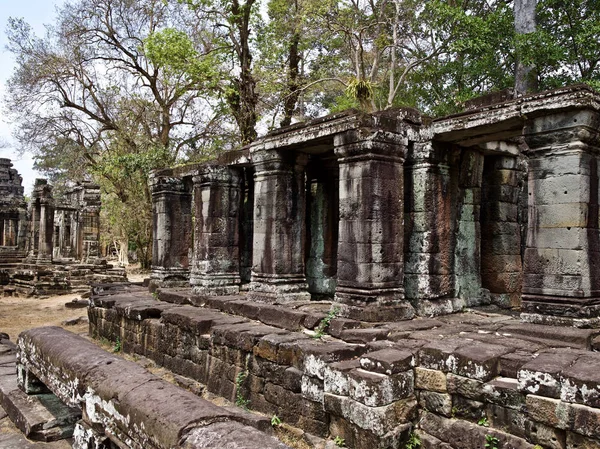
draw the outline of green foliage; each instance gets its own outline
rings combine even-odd
[[[477,424],[481,426],[488,427],[489,427],[489,422],[487,418],[485,416],[478,420]]]
[[[273,415],[270,422],[272,427],[277,427],[281,425],[282,423],[281,419],[276,415]]]
[[[235,402],[236,406],[240,407],[244,409],[248,409],[250,401],[244,397],[244,395],[242,391],[244,383],[248,375],[248,371],[241,371],[236,377],[235,383],[236,389],[236,397]]]
[[[186,77],[188,81],[196,83],[205,88],[215,88],[220,74],[218,70],[219,62],[215,54],[209,54],[205,56],[200,55],[186,32],[172,28],[166,28],[150,34],[144,41],[144,51],[147,57],[155,64],[163,67],[169,75],[182,76]]]
[[[405,449],[418,449],[420,448],[422,443],[420,438],[417,434],[413,433],[411,433],[408,440],[405,445]]]
[[[122,348],[122,344],[121,341],[119,337],[117,337],[113,347],[113,351],[114,353],[118,353],[121,352]]]
[[[319,323],[319,324],[315,330],[315,335],[314,333],[313,338],[318,339],[322,338],[325,335],[331,321],[333,319],[339,314],[339,308],[332,308],[327,314]]]
[[[352,78],[348,83],[345,91],[347,96],[358,101],[364,109],[370,110],[371,102],[374,96],[374,90],[375,86],[374,83],[369,80],[362,79]]]
[[[338,447],[346,447],[346,446],[344,438],[340,437],[341,436],[336,436],[333,441],[334,441],[334,444]]]
[[[484,447],[488,449],[499,449],[499,440],[497,437],[490,435],[485,435],[485,443]]]

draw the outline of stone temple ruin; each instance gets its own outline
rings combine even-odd
[[[25,201],[21,178],[8,159],[0,159],[0,236],[0,287],[6,295],[19,294],[24,295],[62,293],[79,290],[86,291],[90,282],[111,282],[124,280],[124,271],[108,265],[99,256],[99,229],[100,191],[98,186],[90,183],[78,184],[64,195],[64,201],[54,201],[52,187],[43,179],[36,179],[29,207]]]
[[[598,258],[597,94],[583,87],[552,92],[471,110],[432,121],[413,110],[398,110],[366,115],[351,111],[276,131],[239,152],[228,153],[215,163],[157,171],[150,180],[154,204],[155,238],[152,280],[156,286],[190,286],[199,295],[232,295],[248,289],[247,298],[258,301],[291,301],[330,296],[339,305],[342,315],[367,321],[391,321],[451,313],[490,301],[503,307],[521,307],[523,320],[538,323],[553,322],[585,327],[598,326],[600,268]]]
[[[144,357],[171,371],[176,383],[228,399],[243,408],[218,407],[185,390],[161,381],[133,362],[126,362],[57,327],[34,329],[20,335],[16,358],[15,395],[49,390],[75,411],[74,448],[286,448],[272,438],[271,416],[302,430],[293,433],[311,448],[330,449],[343,440],[347,448],[500,449],[600,449],[600,384],[599,219],[600,95],[581,85],[524,97],[498,99],[492,96],[470,103],[465,112],[433,120],[407,108],[368,115],[352,111],[277,130],[247,147],[208,163],[155,171],[149,180],[153,198],[155,239],[150,289],[126,284],[95,287],[88,312],[91,336],[116,341],[125,352]],[[61,432],[46,424],[45,434]]]

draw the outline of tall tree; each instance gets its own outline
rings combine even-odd
[[[514,0],[514,26],[517,40],[523,40],[523,35],[534,33],[536,30],[536,12],[537,0]],[[515,90],[519,95],[537,90],[537,74],[534,65],[524,57],[517,54],[517,58],[515,66]]]
[[[253,72],[252,23],[256,15],[258,6],[256,0],[178,0],[179,3],[184,2],[196,13],[197,20],[209,23],[212,28],[213,38],[219,48],[219,52],[229,66],[224,73],[228,85],[222,87],[221,94],[226,100],[231,113],[235,119],[239,133],[241,144],[248,144],[257,138],[256,126],[258,119],[257,107],[259,99],[256,89],[256,80]]]
[[[9,82],[5,105],[17,125],[16,137],[21,149],[32,151],[39,167],[51,175],[76,179],[90,173],[97,177],[107,193],[114,194],[125,207],[133,210],[140,202],[145,213],[132,216],[128,234],[136,245],[142,265],[147,266],[150,260],[151,233],[150,218],[150,196],[146,182],[149,169],[173,164],[189,147],[198,148],[204,138],[210,138],[218,121],[212,115],[217,114],[205,94],[213,83],[210,40],[203,52],[194,51],[181,60],[179,68],[161,66],[160,58],[153,60],[146,56],[147,39],[151,50],[160,55],[161,39],[171,39],[185,46],[188,39],[199,37],[193,48],[202,48],[201,32],[185,23],[186,16],[178,5],[165,5],[161,0],[79,0],[63,7],[56,25],[42,38],[36,37],[24,21],[12,19],[9,24],[9,48],[16,57],[17,66]],[[165,31],[174,26],[188,28],[185,34],[164,35]]]

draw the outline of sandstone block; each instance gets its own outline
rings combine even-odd
[[[550,352],[542,353],[536,358],[531,360],[521,367],[518,373],[519,389],[525,392],[555,398],[560,398],[562,377],[561,372],[567,368],[577,359],[578,355],[571,352],[562,351],[560,352]]]
[[[484,391],[483,389],[484,383],[481,381],[448,373],[447,376],[447,384],[448,392],[454,395],[456,394],[472,400],[483,401],[484,399]]]
[[[381,437],[398,426],[398,425],[407,423],[416,416],[417,408],[417,401],[412,398],[401,400],[385,406],[379,407],[370,407],[355,401],[351,398],[324,393],[324,407],[325,411],[335,416],[344,418],[362,429],[370,431]]]
[[[365,371],[359,368],[348,372],[349,382],[349,396],[356,401],[371,407],[377,407],[387,405],[393,402],[412,396],[414,382],[412,370],[388,376],[382,374]]]
[[[410,370],[414,365],[414,357],[412,353],[390,348],[364,354],[359,360],[360,366],[365,370],[389,375],[396,374]]]
[[[415,388],[443,393],[447,392],[447,381],[446,374],[441,371],[418,367],[415,367]]]
[[[432,391],[422,390],[418,393],[418,402],[421,407],[426,410],[437,414],[449,417],[452,415],[453,404],[451,395],[444,393],[440,393]]]

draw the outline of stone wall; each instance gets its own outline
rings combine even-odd
[[[322,338],[314,337],[325,315],[314,303],[294,308],[254,302],[241,297],[212,297],[191,295],[186,291],[164,290],[158,302],[141,289],[119,292],[105,291],[92,299],[93,305],[89,310],[90,332],[95,338],[119,339],[124,351],[149,357],[161,366],[205,384],[208,391],[270,416],[275,414],[285,422],[322,437],[342,437],[350,448],[397,448],[416,435],[424,448],[475,449],[497,437],[499,448],[532,449],[538,445],[545,449],[600,448],[600,431],[596,425],[600,417],[600,355],[596,353],[598,331],[524,324],[509,315],[474,313],[375,325],[334,316]]]

